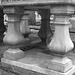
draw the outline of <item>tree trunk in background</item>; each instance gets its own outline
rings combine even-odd
[[[27,12],[31,15],[29,15],[29,25],[35,25],[36,24],[35,17],[35,11],[31,11]]]
[[[4,25],[4,19],[3,15],[4,17],[3,10],[0,6],[0,42],[4,41],[3,40],[3,36],[4,38],[3,34],[6,30],[6,27]]]

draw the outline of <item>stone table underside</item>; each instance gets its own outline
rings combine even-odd
[[[16,5],[20,5],[18,6],[25,5],[41,5],[44,4],[42,5],[55,4],[75,4],[75,0],[24,0],[26,1],[22,0],[2,0],[1,3],[1,5],[5,6]]]

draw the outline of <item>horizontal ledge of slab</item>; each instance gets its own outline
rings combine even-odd
[[[10,65],[15,66],[19,68],[20,66],[20,68],[29,70],[33,71],[44,74],[49,75],[72,75],[75,71],[75,65],[73,65],[72,69],[71,69],[65,73],[63,73],[51,70],[44,68],[37,66],[39,65],[33,64],[28,64],[16,61],[14,61],[2,58],[1,61],[3,63]]]
[[[6,6],[15,5],[19,6],[24,5],[44,5],[57,4],[66,4],[75,5],[75,1],[68,0],[64,1],[66,0],[59,0],[61,1],[55,0],[57,1],[53,0],[39,0],[35,1],[37,0],[25,1],[15,1],[11,0],[13,1],[5,1],[1,2],[0,6],[1,5]]]

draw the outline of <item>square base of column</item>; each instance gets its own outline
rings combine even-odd
[[[38,49],[33,49],[35,50],[32,50],[25,52],[25,57],[17,60],[12,61],[14,60],[11,60],[4,58],[1,59],[2,66],[3,66],[9,69],[10,70],[16,71],[17,70],[22,73],[21,75],[25,74],[26,71],[24,70],[30,71],[31,74],[32,72],[35,73],[35,72],[40,74],[47,75],[72,75],[75,71],[75,65],[72,65],[72,63],[70,59],[66,58],[64,58],[62,59],[51,55],[45,54],[41,52],[40,53]],[[15,68],[16,66],[16,70]]]
[[[14,49],[10,48],[3,53],[3,57],[6,59],[13,60],[17,60],[23,58],[25,55],[25,53],[21,50],[18,48]]]

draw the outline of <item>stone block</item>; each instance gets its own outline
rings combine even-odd
[[[25,75],[46,75],[44,74],[30,70],[19,67],[11,65],[4,63],[2,63],[2,67],[6,68],[6,70],[10,71],[11,73],[11,70],[14,74]],[[11,74],[2,70],[1,73],[5,75],[5,74],[8,75],[6,74],[10,75],[8,74],[12,75]]]
[[[52,7],[51,9],[51,13],[58,14],[62,13],[61,14],[67,13],[68,14],[73,14],[74,12],[74,7],[72,6],[55,6],[57,7]],[[58,11],[59,11],[59,12],[58,13]]]
[[[43,68],[38,65],[33,65],[20,62],[7,59],[2,58],[1,61],[1,62],[6,64],[7,65],[11,65],[13,68],[12,70],[17,72],[21,74],[22,75],[26,74],[27,75],[31,75],[31,74],[35,75],[33,74],[38,75],[36,74],[41,75],[72,75],[75,71],[75,66],[73,65],[71,69],[70,69],[66,72],[64,73],[52,70],[52,69]],[[14,67],[14,66],[15,66],[16,67]]]
[[[23,58],[25,55],[25,53],[18,48],[16,49],[8,49],[8,50],[4,52],[3,56],[5,59],[16,60]]]
[[[14,61],[9,59],[1,58],[1,63],[3,64],[3,63],[7,65],[2,65],[3,66],[7,67],[8,69],[18,73],[21,75],[25,75],[23,74],[30,75],[28,74],[32,75],[30,74],[37,75],[72,75],[75,71],[75,65],[71,63],[74,61],[72,61],[69,59],[68,59],[67,55],[65,55],[62,57],[63,56],[59,57],[60,56],[56,57],[55,55],[51,55],[43,53],[42,54],[42,50],[34,49],[30,50],[25,52],[25,57],[18,60],[14,60]],[[7,66],[8,65],[10,66]]]
[[[49,65],[48,63],[48,69],[54,70],[60,72],[64,73],[71,69],[73,67],[72,62],[71,60],[66,57],[62,58],[63,57],[57,57],[53,58],[49,63],[48,61]]]
[[[13,74],[13,73],[2,70],[1,71],[1,75],[15,75],[17,74]]]
[[[12,7],[5,7],[3,11],[5,13],[19,13],[20,9],[19,11],[19,8],[15,7],[16,8]]]

